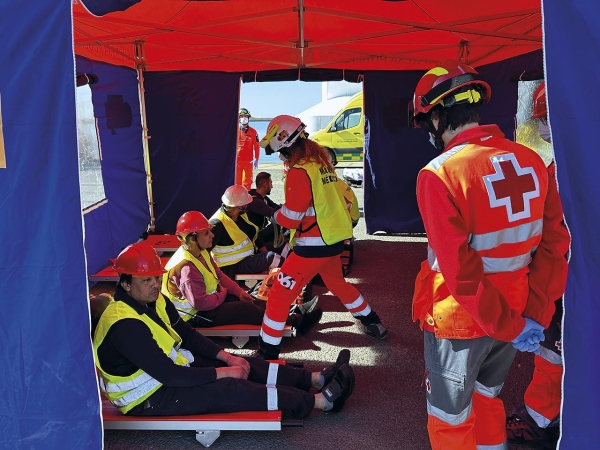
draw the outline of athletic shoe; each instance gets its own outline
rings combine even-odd
[[[322,393],[323,395],[328,401],[333,403],[333,407],[330,409],[323,412],[334,413],[340,411],[343,407],[347,398],[350,396],[353,391],[355,383],[355,378],[354,373],[349,364],[345,363],[340,366],[331,382],[323,388]]]
[[[337,359],[335,363],[322,369],[320,372],[324,379],[323,386],[327,386],[334,378],[335,374],[342,365],[349,363],[350,357],[350,349],[344,349],[339,352]]]
[[[303,315],[312,312],[316,307],[319,301],[319,296],[315,295],[312,299],[308,301],[301,304],[296,305],[296,311]]]
[[[314,325],[318,324],[322,317],[323,313],[322,309],[318,308],[313,311],[305,314],[301,316],[302,320],[300,324],[297,328],[298,333],[302,335],[306,334]]]
[[[541,449],[556,449],[557,443],[559,437],[560,431],[558,426],[543,428],[539,427],[533,419],[527,413],[522,415],[514,414],[506,418],[506,426],[507,438],[509,442],[529,445]]]
[[[371,335],[381,340],[385,339],[388,333],[388,330],[380,323],[372,323],[374,324],[364,325],[363,323],[363,330],[366,334]]]

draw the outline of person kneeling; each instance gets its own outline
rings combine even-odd
[[[354,389],[355,380],[353,370],[349,364],[350,354],[348,349],[341,350],[336,362],[320,371],[312,372],[255,358],[242,358],[229,353],[196,331],[186,322],[181,319],[174,306],[160,294],[160,278],[165,271],[155,250],[143,241],[126,247],[118,256],[114,267],[121,277],[114,293],[114,301],[109,303],[100,318],[93,339],[95,362],[100,374],[100,387],[109,401],[124,414],[137,416],[182,415],[244,411],[288,410],[298,419],[306,418],[314,408],[328,412],[338,412]],[[311,388],[317,389],[318,393],[310,393]]]
[[[205,327],[236,324],[261,325],[267,302],[255,299],[221,271],[207,251],[212,245],[212,226],[200,211],[189,211],[181,216],[177,223],[176,234],[183,243],[166,264],[166,271],[163,275],[161,293],[173,302],[183,320],[195,327]],[[308,329],[320,321],[323,311],[316,307],[318,299],[314,299],[312,304],[305,306],[300,313],[295,310],[288,316],[286,323],[296,328],[300,334],[306,333]]]

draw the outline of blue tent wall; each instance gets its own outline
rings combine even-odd
[[[0,68],[0,94],[6,168],[0,168],[0,237],[2,244],[0,255],[0,286],[1,298],[0,330],[2,354],[0,365],[0,446],[3,450],[22,449],[92,449],[102,447],[102,437],[97,383],[92,355],[79,188],[71,16],[71,2],[40,2],[33,7],[29,2],[0,2]]]
[[[557,165],[558,182],[566,219],[572,235],[572,248],[567,286],[564,301],[564,319],[563,344],[565,365],[562,420],[562,435],[560,449],[590,449],[599,447],[597,433],[600,422],[600,388],[597,380],[600,372],[600,355],[597,338],[593,333],[597,330],[600,313],[600,242],[597,231],[600,220],[600,204],[598,197],[600,186],[597,163],[599,148],[596,128],[600,120],[597,103],[600,96],[597,79],[600,68],[597,44],[600,40],[600,30],[597,25],[597,0],[579,0],[575,2],[545,2],[543,11],[545,36],[547,95],[550,123]]]
[[[416,178],[419,170],[438,154],[429,143],[427,135],[420,130],[408,128],[408,104],[412,101],[414,90],[424,71],[366,71],[364,77],[364,106],[370,129],[370,136],[366,158],[364,180],[364,209],[367,232],[372,234],[378,231],[393,233],[419,233],[424,231],[416,201]],[[538,51],[477,68],[492,88],[492,101],[482,108],[482,124],[496,123],[510,140],[514,138],[518,91],[517,77],[524,72],[542,71],[542,51]]]
[[[144,74],[145,80],[147,122],[150,136],[149,145],[157,231],[174,233],[178,218],[186,211],[199,210],[208,217],[221,205],[220,199],[225,189],[234,183],[240,79],[240,75],[235,73],[199,72],[149,72]]]
[[[76,57],[77,72],[97,75],[99,82],[91,85],[93,106],[96,119],[100,143],[102,175],[107,202],[85,213],[85,244],[89,273],[94,273],[108,265],[108,259],[116,257],[122,248],[136,241],[145,230],[150,220],[143,152],[141,119],[137,75],[136,71],[127,68],[117,67],[83,58]]]

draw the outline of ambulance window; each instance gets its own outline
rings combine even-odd
[[[345,111],[340,115],[336,121],[335,126],[336,131],[340,131],[358,126],[360,122],[361,108],[352,108]]]

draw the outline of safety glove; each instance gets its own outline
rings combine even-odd
[[[539,343],[544,340],[544,327],[530,318],[525,318],[526,323],[522,331],[512,342],[513,347],[520,351],[527,352],[533,352],[539,355]]]

